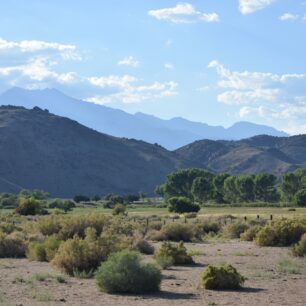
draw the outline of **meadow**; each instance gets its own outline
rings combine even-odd
[[[48,209],[49,215],[20,216],[9,210],[1,210],[0,219],[0,305],[170,305],[174,303],[178,305],[297,305],[306,300],[306,277],[305,244],[301,237],[306,231],[306,208],[290,207],[202,207],[198,213],[174,214],[161,205],[128,205],[126,212],[113,216],[114,209],[103,208],[101,205],[91,206],[81,203],[67,213],[54,209]],[[224,277],[232,287],[233,276],[241,280],[231,290],[209,288],[204,275],[210,269],[220,269],[224,269]],[[147,281],[143,278],[137,286],[138,275],[147,275],[157,287],[146,293],[140,285]],[[137,269],[148,269],[140,273],[134,271],[139,259],[141,263]],[[116,281],[112,280],[113,275],[121,275]],[[113,254],[119,257],[111,264]],[[133,261],[132,265],[125,266],[129,260]],[[226,273],[234,273],[228,279]],[[126,293],[123,288],[131,288]],[[232,272],[226,269],[238,269]],[[128,271],[123,276],[122,271]]]

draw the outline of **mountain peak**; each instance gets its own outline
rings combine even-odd
[[[173,150],[192,142],[203,139],[220,140],[237,140],[250,137],[261,134],[265,134],[275,136],[288,136],[287,134],[267,126],[244,121],[238,122],[229,128],[225,128],[221,126],[211,126],[205,123],[191,121],[178,116],[168,120],[161,119],[155,116],[139,112],[133,115],[120,110],[72,98],[54,88],[49,88],[37,90],[31,90],[15,87],[0,95],[0,104],[23,106],[31,109],[36,106],[42,109],[47,109],[52,113],[75,120],[84,125],[91,128],[104,133],[119,137],[133,138],[151,143],[157,143],[168,149]]]

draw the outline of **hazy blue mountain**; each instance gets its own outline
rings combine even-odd
[[[120,110],[75,99],[68,96],[55,89],[33,90],[28,90],[15,87],[0,95],[0,105],[15,105],[30,108],[37,106],[43,109],[47,109],[54,114],[67,117],[77,121],[86,126],[107,134],[119,137],[133,138],[151,143],[157,143],[168,149],[173,150],[197,140],[206,139],[212,139],[237,140],[261,134],[265,134],[273,136],[289,136],[285,133],[277,130],[271,127],[245,122],[238,122],[231,127],[226,129],[221,126],[210,126],[204,123],[193,122],[182,118],[175,118],[168,120],[164,120],[151,115],[147,115],[142,113],[130,114]]]

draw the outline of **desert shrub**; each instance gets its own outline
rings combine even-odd
[[[36,261],[47,261],[46,256],[46,252],[43,243],[37,242],[30,242],[27,249],[26,255],[29,260]]]
[[[8,234],[9,234],[15,231],[19,231],[23,230],[21,228],[16,226],[13,222],[3,222],[5,223],[0,223],[0,232],[2,232]]]
[[[95,229],[97,235],[99,236],[103,230],[103,229],[108,227],[111,221],[111,218],[101,214],[87,214],[89,215],[75,216],[65,216],[65,218],[61,219],[61,229],[58,234],[60,240],[66,240],[72,238],[75,234],[82,238],[86,237],[85,236],[85,232],[86,228],[91,227]]]
[[[215,222],[205,222],[199,226],[201,227],[203,233],[205,234],[212,233],[218,233],[221,229],[221,227],[219,223]]]
[[[229,224],[223,228],[223,235],[227,238],[233,239],[238,238],[240,238],[240,235],[248,229],[248,225],[244,223],[237,222]]]
[[[8,193],[3,193],[1,194],[0,195],[0,207],[5,208],[16,208],[18,205],[18,199],[17,195]]]
[[[163,242],[160,248],[154,255],[155,260],[158,262],[160,261],[160,257],[165,258],[165,257],[169,257],[173,259],[173,264],[176,265],[185,264],[189,264],[193,263],[193,259],[189,254],[188,256],[187,250],[182,241],[178,245],[168,242]]]
[[[41,202],[32,197],[30,198],[23,198],[23,197],[19,199],[19,204],[15,211],[17,214],[24,215],[34,215],[42,213],[42,211]]]
[[[245,280],[245,278],[237,272],[237,270],[232,266],[227,264],[225,265],[217,266],[213,266],[209,265],[204,271],[201,278],[201,286],[206,289],[213,290],[233,290],[241,288]]]
[[[149,223],[149,229],[152,230],[156,230],[158,231],[162,228],[163,224],[161,221],[152,221],[150,222]]]
[[[49,203],[48,207],[53,209],[57,208],[63,210],[65,212],[67,212],[71,210],[76,207],[75,203],[73,201],[67,200],[63,201],[58,199],[56,199],[50,203]]]
[[[291,250],[291,254],[294,256],[299,257],[306,257],[306,232],[301,238],[299,242],[295,245],[293,247]]]
[[[270,226],[265,226],[256,234],[255,239],[255,243],[260,246],[274,246],[278,244],[278,240],[277,238],[276,231]]]
[[[60,246],[61,242],[62,241],[58,240],[55,236],[50,236],[45,240],[43,244],[45,249],[46,256],[46,260],[49,262],[53,259]]]
[[[147,238],[150,240],[157,241],[164,241],[168,240],[166,235],[161,230],[157,231],[158,230],[153,230],[151,231],[150,231],[148,235],[147,234]]]
[[[60,245],[61,241],[56,238],[57,237],[51,236],[46,239],[46,240],[42,242],[34,241],[29,243],[27,250],[26,255],[30,260],[37,261],[51,261],[54,257]]]
[[[160,237],[158,237],[162,239],[156,239],[160,241],[164,240],[177,241],[177,242],[182,241],[187,242],[191,241],[194,237],[195,233],[195,229],[194,225],[190,224],[186,224],[177,222],[174,222],[164,225],[160,231],[161,233]]]
[[[50,216],[46,216],[48,217],[43,217],[38,219],[37,226],[38,231],[42,234],[46,236],[48,236],[59,233],[59,232],[61,229],[62,228],[61,221],[58,217]]]
[[[87,228],[85,231],[85,238],[83,239],[76,235],[73,237],[61,243],[51,263],[62,271],[72,275],[83,272],[88,273],[94,271],[99,265],[103,261],[112,253],[120,251],[127,248],[132,248],[130,240],[125,240],[118,235],[107,235],[103,233],[100,237],[97,236],[95,228]]]
[[[252,226],[246,230],[246,231],[241,234],[240,235],[240,240],[245,241],[253,241],[255,238],[257,234],[261,229],[262,227],[258,225],[254,225],[256,226]]]
[[[306,206],[306,189],[302,189],[300,190],[295,194],[294,199],[295,204],[299,206]]]
[[[116,204],[113,208],[112,214],[115,215],[125,214],[126,212],[126,206],[122,204]]]
[[[156,257],[156,261],[159,266],[163,269],[167,269],[173,265],[174,264],[174,260],[173,257],[164,255],[166,256],[161,255],[161,256]]]
[[[12,234],[7,234],[0,232],[0,258],[15,258],[24,257],[25,255],[26,249],[26,245],[24,241],[23,237],[16,232],[10,233]]]
[[[135,248],[141,253],[149,255],[154,254],[154,246],[150,244],[147,240],[143,239],[137,239],[139,240],[135,240],[134,245]]]
[[[110,256],[106,262],[102,263],[96,274],[96,279],[98,287],[103,291],[110,293],[135,293],[154,292],[159,290],[161,279],[161,272],[153,263],[143,263],[138,253],[133,251],[124,250]]]
[[[257,234],[255,240],[256,244],[262,246],[273,246],[277,245],[282,246],[287,246],[298,242],[303,234],[306,233],[306,218],[302,218],[286,219],[284,218],[279,220],[274,221],[262,228]]]
[[[98,266],[102,260],[105,260],[105,254],[102,252],[100,252],[98,245],[92,242],[82,239],[76,236],[71,239],[69,239],[61,244],[51,263],[58,268],[64,272],[68,273],[69,275],[73,275],[77,271],[83,272],[82,271],[88,272],[98,267]]]
[[[196,204],[195,204],[189,199],[185,197],[173,197],[168,200],[168,208],[169,212],[182,213],[194,212],[198,212],[200,210],[200,206]]]
[[[196,218],[197,217],[197,213],[195,212],[189,212],[191,213],[186,213],[184,214],[185,218],[189,219]]]

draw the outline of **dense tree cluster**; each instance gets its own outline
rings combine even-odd
[[[292,202],[300,206],[306,206],[306,169],[301,169],[284,174],[280,181],[274,174],[264,173],[249,175],[245,174],[241,175],[230,175],[226,173],[214,174],[202,169],[190,168],[192,169],[182,169],[168,175],[165,183],[156,188],[156,193],[163,196],[168,201],[173,197],[185,197],[198,203],[205,203],[209,202],[222,203],[240,203],[265,202],[270,203],[277,202],[281,200],[285,202]]]

